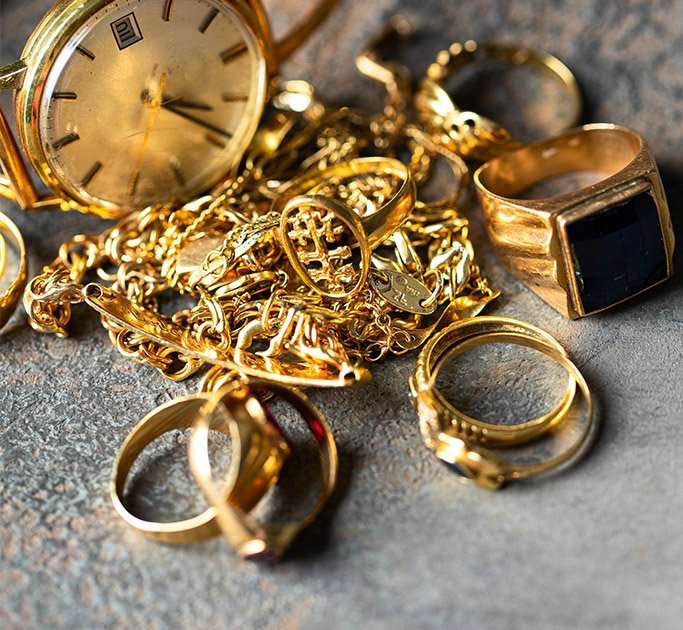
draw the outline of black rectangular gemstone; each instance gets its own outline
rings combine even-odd
[[[667,278],[667,256],[657,209],[654,199],[647,191],[566,225],[566,232],[571,250],[574,270],[583,307],[586,314],[611,306]]]

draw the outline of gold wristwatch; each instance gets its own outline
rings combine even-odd
[[[189,200],[220,182],[242,155],[254,135],[274,77],[280,64],[310,35],[335,5],[337,0],[322,0],[281,42],[274,42],[260,0],[60,0],[49,10],[30,37],[19,61],[0,68],[0,89],[14,89],[14,107],[19,143],[15,139],[0,109],[0,195],[14,199],[25,209],[44,208],[78,209],[110,218],[172,199]],[[51,192],[48,196],[38,194],[20,150]]]

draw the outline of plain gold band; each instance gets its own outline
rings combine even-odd
[[[156,409],[139,423],[126,438],[115,461],[111,479],[110,496],[117,513],[132,528],[157,541],[176,544],[183,544],[207,539],[219,533],[215,518],[215,510],[211,507],[198,516],[180,521],[165,523],[149,521],[134,516],[126,508],[121,500],[128,475],[135,461],[144,448],[161,435],[171,430],[189,428],[193,425],[197,414],[209,396],[191,396],[172,401]],[[231,463],[231,473],[234,478],[239,461],[238,443],[233,437],[233,459]]]
[[[492,445],[498,442],[505,444],[514,444],[530,440],[541,435],[561,421],[571,406],[576,390],[576,382],[570,372],[568,378],[567,387],[561,400],[552,410],[538,418],[511,426],[497,425],[478,420],[464,413],[449,403],[439,390],[433,387],[433,394],[448,415],[452,416],[468,434],[468,438],[473,438],[482,444]],[[439,359],[432,372],[431,380],[433,384],[437,374],[444,365],[460,354],[472,348],[487,344],[508,343],[524,346],[544,352],[536,345],[536,341],[515,333],[488,333],[466,338]],[[564,352],[559,344],[546,342],[560,352]]]
[[[576,382],[570,372],[565,394],[559,403],[549,412],[538,418],[518,424],[507,426],[488,423],[469,416],[447,401],[435,385],[438,374],[453,358],[471,348],[486,344],[507,342],[532,348],[545,353],[544,347],[538,346],[539,342],[566,357],[566,351],[550,334],[529,324],[498,318],[480,317],[468,324],[458,322],[433,337],[425,346],[419,355],[413,380],[415,392],[437,409],[444,421],[443,429],[459,435],[465,439],[488,445],[499,443],[514,444],[527,441],[540,435],[562,420],[570,407],[575,393]]]

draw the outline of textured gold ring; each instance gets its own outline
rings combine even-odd
[[[632,130],[621,126],[603,123],[586,125],[553,138],[534,143],[491,160],[480,167],[474,174],[474,181],[482,204],[488,235],[501,262],[510,273],[522,281],[560,313],[573,319],[604,310],[666,280],[673,272],[674,235],[666,199],[657,166],[645,140]],[[575,185],[552,197],[542,192],[532,196],[530,188],[559,182],[559,177],[583,171],[599,172],[600,180],[582,188]]]
[[[134,516],[124,505],[122,499],[128,475],[137,458],[147,445],[168,431],[190,428],[194,425],[201,410],[211,398],[209,393],[176,399],[159,407],[146,416],[129,434],[121,447],[113,468],[110,490],[111,499],[118,514],[132,528],[155,540],[167,543],[180,544],[202,541],[221,532],[215,520],[216,511],[213,506],[193,518],[172,522],[161,522],[149,521]],[[231,437],[232,456],[226,489],[221,491],[222,500],[234,502],[247,510],[251,509],[275,481],[289,450],[287,443],[275,430],[269,429],[269,419],[264,415],[240,413],[234,409],[231,413],[212,425],[212,429],[225,433]]]
[[[274,561],[280,558],[301,530],[312,522],[323,508],[335,488],[338,466],[338,456],[335,441],[329,428],[322,415],[303,393],[294,388],[258,379],[246,379],[241,383],[230,384],[216,393],[202,410],[190,439],[190,466],[210,505],[215,509],[217,521],[224,535],[240,557],[254,561]],[[316,443],[320,459],[321,483],[317,501],[304,517],[297,521],[278,523],[261,523],[235,502],[226,502],[223,494],[213,479],[208,449],[208,431],[231,414],[234,398],[250,401],[249,408],[263,414],[263,404],[256,398],[263,393],[270,393],[283,399],[294,407],[311,432]]]
[[[330,166],[322,170],[313,169],[287,184],[280,192],[273,205],[273,210],[280,212],[293,197],[309,194],[321,194],[320,189],[326,185],[336,185],[344,181],[362,176],[376,176],[381,179],[391,175],[402,181],[399,187],[388,201],[371,213],[361,217],[361,222],[366,235],[369,248],[373,249],[383,242],[401,226],[413,210],[416,200],[416,187],[409,169],[400,160],[384,157],[368,157],[366,158],[356,158]]]
[[[418,376],[411,378],[411,394],[419,418],[421,434],[425,444],[438,458],[466,480],[491,489],[499,488],[505,482],[540,474],[569,463],[579,456],[590,441],[594,426],[592,397],[584,377],[559,344],[546,333],[526,323],[503,317],[478,317],[453,323],[432,339],[429,354],[442,361],[459,346],[461,350],[486,343],[514,343],[532,348],[544,353],[564,367],[582,395],[578,397],[572,395],[569,407],[564,405],[567,395],[556,409],[558,417],[546,425],[546,429],[552,426],[553,430],[534,436],[533,445],[545,454],[543,440],[552,439],[555,433],[563,431],[568,413],[575,405],[583,403],[583,426],[572,425],[567,427],[571,439],[568,447],[556,455],[545,455],[537,462],[528,456],[520,463],[475,443],[451,425],[452,416],[444,413],[432,391],[435,372],[427,382]],[[441,352],[434,355],[435,346],[440,346]]]
[[[290,199],[282,210],[280,226],[280,237],[285,253],[298,276],[308,288],[323,296],[334,299],[349,298],[358,293],[365,285],[370,267],[370,250],[360,217],[341,201],[319,195],[304,195]],[[360,254],[360,268],[356,270],[351,260],[351,247],[348,236],[353,237]]]
[[[565,395],[553,410],[538,418],[510,426],[488,423],[469,416],[451,404],[435,386],[437,377],[442,368],[458,355],[473,347],[491,343],[511,343],[530,347],[545,353],[548,348],[566,357],[566,351],[551,335],[532,325],[501,317],[479,317],[457,322],[431,338],[420,352],[413,377],[410,379],[411,395],[417,407],[426,409],[421,424],[423,436],[443,431],[483,445],[514,444],[534,439],[561,421],[572,404],[576,387],[576,382],[570,371]]]
[[[4,275],[6,259],[6,247],[8,241],[14,245],[17,249],[20,257],[19,267],[15,278],[4,293],[0,295],[0,329],[4,326],[12,315],[22,295],[28,279],[26,251],[22,235],[16,225],[5,214],[0,212],[0,239],[2,239],[2,263],[0,271],[0,278]]]
[[[544,51],[520,46],[514,46],[491,43],[480,43],[470,40],[463,44],[455,43],[438,54],[435,62],[430,65],[415,98],[415,106],[421,121],[428,129],[441,137],[443,142],[463,157],[485,160],[520,146],[501,125],[472,111],[464,111],[456,106],[442,85],[446,79],[466,66],[477,63],[493,61],[502,61],[517,65],[529,65],[557,78],[565,91],[569,108],[568,114],[555,133],[572,127],[578,123],[582,109],[582,97],[574,75],[564,63],[554,56]]]

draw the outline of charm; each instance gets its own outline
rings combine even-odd
[[[399,309],[412,313],[426,315],[433,313],[436,308],[436,301],[426,307],[422,305],[431,295],[431,291],[416,278],[400,272],[389,269],[379,271],[373,269],[370,279],[371,286],[379,295],[392,305]]]

